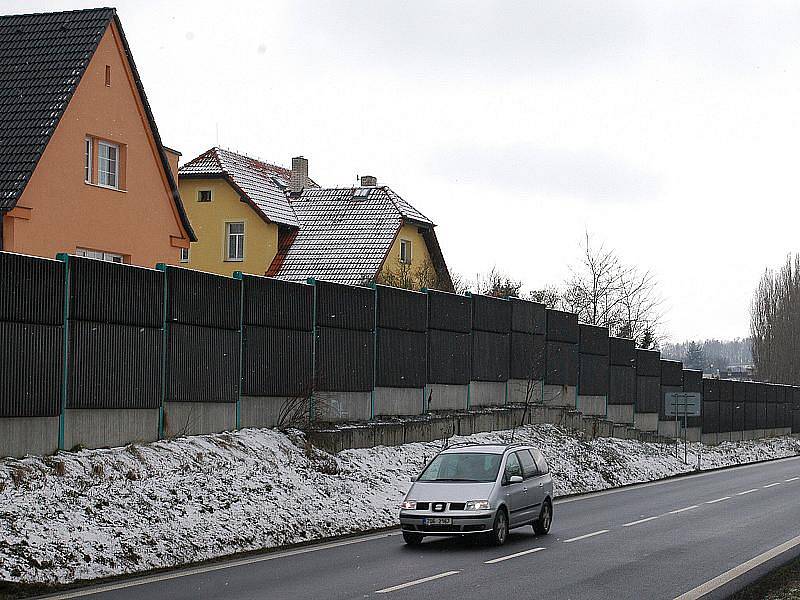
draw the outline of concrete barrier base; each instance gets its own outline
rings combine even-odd
[[[667,436],[675,439],[682,438],[682,423],[677,423],[673,420],[658,420],[658,428],[657,430],[659,435]]]
[[[545,384],[543,390],[543,401],[546,405],[566,407],[575,409],[576,405],[576,386],[565,386]]]
[[[766,429],[757,429],[749,432],[751,434],[746,439],[754,440],[766,438]]]
[[[325,422],[360,421],[369,420],[372,416],[372,397],[371,392],[343,392],[319,391],[314,394],[313,402],[315,415],[318,421]]]
[[[684,430],[683,434],[689,442],[700,442],[702,435],[702,431],[701,427],[688,427]]]
[[[506,405],[506,382],[497,382],[471,381],[469,385],[469,407],[502,406]]]
[[[166,402],[164,406],[164,432],[167,437],[175,437],[189,435],[198,435],[232,430],[236,428],[236,403],[190,402]]]
[[[530,403],[542,403],[544,382],[540,380],[530,381],[518,379],[510,379],[507,383],[507,398],[508,404],[524,404],[526,400]]]
[[[308,400],[283,397],[256,397],[242,396],[240,406],[240,424],[242,428],[273,427],[277,426],[281,414],[290,411],[289,403],[294,403],[301,406],[297,406],[298,413],[304,406],[305,410],[305,419],[308,418],[310,406]]]
[[[735,442],[742,441],[744,438],[744,432],[740,431],[733,431],[735,432],[730,432],[730,441]]]
[[[621,424],[613,424],[613,430],[612,437],[620,439],[628,439],[628,429],[627,425]]]
[[[620,424],[634,424],[634,405],[617,405],[609,404],[607,407],[607,411],[606,418],[615,423]]]
[[[90,448],[119,447],[134,442],[151,442],[158,439],[159,431],[159,408],[153,409],[67,409],[64,414],[64,448],[68,450],[78,446]]]
[[[634,416],[634,427],[641,431],[656,432],[658,429],[658,413],[640,413],[636,412]]]
[[[703,444],[710,445],[716,445],[719,443],[718,438],[718,433],[702,433],[701,440]]]
[[[26,455],[47,455],[58,451],[59,425],[59,416],[55,417],[12,417],[0,418],[0,457],[22,457]]]
[[[376,416],[391,415],[415,415],[424,413],[424,388],[399,388],[377,387],[374,391],[374,412]]]
[[[605,417],[607,413],[607,396],[602,396],[580,395],[577,398],[577,409],[581,412],[586,415]]]
[[[467,407],[467,398],[469,389],[467,385],[435,384],[427,384],[424,394],[426,410],[430,411],[451,410],[465,410]]]

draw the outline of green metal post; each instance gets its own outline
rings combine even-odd
[[[240,281],[240,304],[239,327],[240,342],[239,365],[239,370],[238,389],[236,407],[236,429],[241,429],[241,407],[242,385],[243,363],[243,339],[244,337],[243,326],[244,290],[243,275],[241,271],[233,271],[233,278]]]
[[[61,405],[59,417],[58,450],[65,450],[65,414],[68,396],[69,345],[69,321],[70,299],[70,266],[69,255],[66,253],[58,253],[56,258],[65,263],[64,294],[63,316],[62,367],[61,398]]]
[[[307,283],[313,287],[312,302],[312,382],[313,380],[312,390],[309,399],[309,425],[313,424],[314,419],[315,401],[315,394],[318,383],[316,380],[316,355],[317,333],[317,291],[315,278],[308,278]]]
[[[161,385],[161,396],[159,410],[158,435],[158,439],[163,439],[165,436],[165,412],[164,412],[166,397],[168,344],[167,314],[168,288],[166,272],[168,267],[165,263],[158,263],[155,268],[164,273],[162,320],[162,362]]]

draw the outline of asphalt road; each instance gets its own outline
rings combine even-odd
[[[556,501],[553,527],[549,536],[534,536],[531,526],[513,531],[506,545],[500,548],[485,547],[456,539],[427,538],[422,547],[407,548],[398,533],[381,534],[185,570],[54,596],[58,598],[178,600],[223,599],[243,600],[392,598],[413,599],[448,598],[493,600],[535,598],[559,599],[608,598],[620,599],[699,598],[724,598],[767,570],[800,554],[800,457]]]

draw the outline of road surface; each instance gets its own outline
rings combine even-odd
[[[800,554],[800,458],[789,459],[719,471],[556,501],[553,527],[549,536],[535,536],[531,527],[515,530],[502,548],[485,547],[456,539],[427,538],[421,547],[405,547],[398,532],[379,534],[203,566],[54,595],[49,598],[181,600],[218,599],[252,600],[313,599],[492,599],[663,599],[723,598],[773,567]]]

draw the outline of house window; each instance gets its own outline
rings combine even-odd
[[[109,262],[120,263],[124,263],[124,257],[119,254],[81,248],[77,248],[75,252],[76,256],[84,257]]]
[[[110,87],[111,85],[111,69],[110,65],[106,65],[105,68],[105,86]]]
[[[244,257],[244,222],[232,222],[226,224],[226,260],[231,261],[242,261]]]
[[[85,138],[85,182],[91,183],[92,173],[92,148],[93,144],[91,138]]]
[[[400,262],[403,264],[411,264],[412,260],[412,242],[409,240],[400,239]]]
[[[180,262],[183,263],[188,263],[189,259],[189,248],[180,248]]]
[[[213,197],[212,190],[198,190],[198,202],[211,202]]]
[[[98,184],[104,186],[114,188],[118,188],[119,182],[119,146],[106,142],[100,141],[98,144]]]

